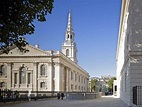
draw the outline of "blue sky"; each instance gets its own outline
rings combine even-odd
[[[47,21],[45,22],[38,22],[36,21],[34,22],[35,26],[35,34],[26,36],[26,40],[32,45],[39,44],[40,48],[44,50],[61,50],[62,43],[64,42],[65,38],[65,33],[67,26],[67,21],[69,8],[71,8],[72,14],[72,23],[75,34],[75,41],[77,45],[78,51],[78,55],[77,53],[79,63],[78,64],[89,73],[91,77],[93,76],[110,75],[115,76],[116,74],[116,55],[117,41],[119,25],[120,16],[121,0],[55,0],[54,3],[54,7],[52,11],[52,14],[48,14],[46,17]]]

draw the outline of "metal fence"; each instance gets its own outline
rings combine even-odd
[[[19,91],[5,90],[7,89],[3,90],[0,89],[0,103],[12,102],[19,101],[33,100],[44,99],[53,98],[57,98],[57,93],[56,92],[52,92],[38,91],[39,92],[35,91],[31,91],[29,95],[29,91]]]
[[[137,86],[133,87],[133,104],[138,105],[142,105],[142,86]]]
[[[57,93],[61,93],[60,94],[63,92],[51,91],[18,91],[6,90],[8,89],[2,90],[0,88],[0,103],[12,102],[19,101],[24,101],[35,100],[35,101],[39,99],[53,99],[53,98],[57,99]],[[100,98],[101,96],[101,94],[99,93],[83,92],[64,92],[64,99],[91,99]]]

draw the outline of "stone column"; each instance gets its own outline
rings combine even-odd
[[[60,91],[64,91],[64,67],[61,63],[60,66],[61,67],[60,70]]]
[[[11,73],[12,77],[11,80],[12,88],[14,88],[14,73],[13,72]],[[18,74],[16,75],[18,76]],[[16,78],[18,79],[18,77]],[[18,82],[18,80],[16,81]],[[18,83],[18,84],[19,84],[20,83]]]
[[[48,65],[49,75],[48,76],[49,79],[48,82],[49,80],[48,84],[49,82],[48,89],[49,91],[53,91],[53,66],[52,62],[49,62]]]
[[[61,74],[61,79],[62,87],[62,91],[64,91],[65,93],[66,89],[66,71],[64,70],[66,70],[64,65],[62,65]]]
[[[38,91],[38,62],[34,62],[36,63],[33,63],[33,68],[34,68],[32,73],[33,75],[33,79],[32,83],[33,85],[32,90],[34,91]]]
[[[67,79],[68,83],[67,81],[68,85],[68,90],[70,93],[71,89],[71,85],[70,80],[71,82],[70,75],[70,69],[68,67],[67,69],[68,79],[67,77],[68,81]]]
[[[7,84],[7,89],[11,89],[11,83],[12,85],[11,77],[12,73],[11,75],[11,64],[13,63],[7,63],[7,69],[6,73],[7,77],[7,82],[6,80]]]
[[[65,71],[67,71],[65,66],[64,69],[64,90],[66,93],[67,89],[67,72]]]
[[[86,78],[86,82],[88,82],[86,84],[87,92],[89,92],[89,78]]]
[[[66,71],[66,91],[69,92],[69,72],[67,67],[65,73]]]
[[[60,89],[61,85],[60,87],[61,81],[61,77],[60,70],[61,72],[61,67],[60,63],[55,63],[55,91],[60,91],[61,87]]]
[[[20,85],[20,73],[18,68],[17,77],[17,84],[19,88]],[[12,74],[14,78],[14,73],[12,73]],[[14,80],[13,81],[14,83]]]

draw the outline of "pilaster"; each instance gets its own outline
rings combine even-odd
[[[33,65],[34,69],[33,70],[33,74],[32,72],[33,76],[33,84],[32,82],[33,86],[32,89],[33,87],[33,91],[38,91],[38,62],[34,62]]]
[[[66,74],[66,91],[69,92],[70,90],[69,91],[70,87],[69,89],[70,84],[69,75],[69,68],[66,68],[66,72],[65,70]]]
[[[67,77],[68,81],[67,79],[68,83],[68,90],[70,93],[71,89],[71,79],[70,78],[71,74],[70,76],[71,72],[70,68],[67,68],[68,79]]]
[[[6,73],[7,77],[7,89],[11,89],[11,83],[12,85],[11,77],[12,73],[11,75],[11,67],[12,63],[7,63],[7,75]]]
[[[55,63],[55,91],[60,91],[61,89],[61,85],[60,87],[61,81],[61,65],[58,61],[58,63]]]
[[[47,81],[49,81],[48,90],[50,91],[54,91],[53,88],[53,64],[54,63],[50,62],[48,64],[49,75],[48,76],[49,80]]]

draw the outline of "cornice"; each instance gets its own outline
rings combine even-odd
[[[52,56],[43,55],[41,56],[0,56],[0,58],[30,58],[35,57],[33,58],[38,57],[50,57]]]
[[[142,56],[142,51],[130,51],[129,54],[131,56]]]

